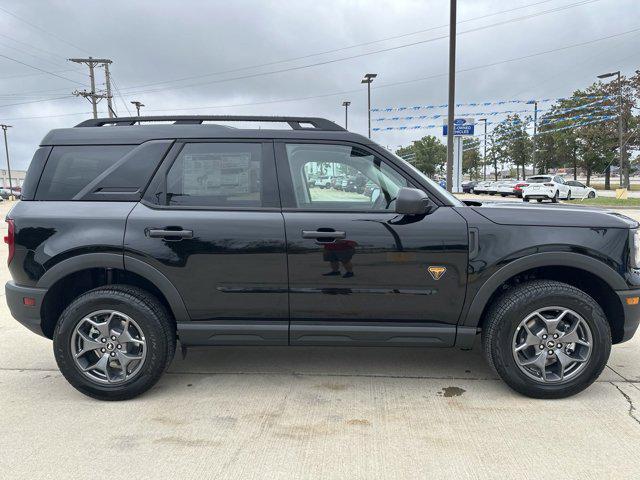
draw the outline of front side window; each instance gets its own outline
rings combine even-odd
[[[262,188],[263,181],[262,146],[258,143],[192,143],[185,145],[171,167],[166,177],[167,205],[215,207],[263,207]]]
[[[395,201],[400,188],[409,186],[407,180],[378,157],[357,147],[342,145],[312,144],[286,144],[286,150],[292,177],[294,193],[298,208],[322,210],[349,210],[394,211]]]

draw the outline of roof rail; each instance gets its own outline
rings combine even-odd
[[[194,124],[200,124],[211,121],[225,122],[230,121],[234,122],[239,121],[287,123],[294,130],[312,130],[335,131],[344,131],[345,129],[333,122],[323,118],[307,117],[252,116],[209,116],[157,116],[123,117],[90,119],[80,123],[75,127],[99,127],[107,125],[126,126],[149,122],[160,122],[173,121],[175,125]]]

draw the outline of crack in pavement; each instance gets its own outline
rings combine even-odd
[[[640,391],[640,388],[635,384],[636,382],[629,379],[624,376],[608,364],[607,363],[606,368],[608,368],[617,375],[623,379],[626,383],[630,383],[633,387]]]
[[[619,386],[612,382],[608,382],[610,383],[621,393],[628,403],[629,405],[628,415],[636,422],[640,425],[640,418],[636,417],[634,413],[636,409],[630,396],[622,390]]]

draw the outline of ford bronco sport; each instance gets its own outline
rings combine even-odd
[[[578,207],[464,203],[446,192],[410,165],[374,143],[325,119],[277,117],[145,117],[88,120],[73,128],[53,130],[43,140],[30,165],[20,201],[7,215],[10,281],[5,294],[13,317],[33,331],[53,340],[54,355],[65,378],[85,395],[108,400],[132,398],[152,387],[172,360],[176,347],[230,345],[344,345],[471,348],[479,334],[488,361],[510,387],[531,397],[555,398],[573,395],[590,385],[604,369],[612,345],[632,338],[640,318],[640,235],[637,222],[616,213]],[[327,176],[362,177],[363,189],[347,191],[308,181]],[[289,129],[235,128],[236,122],[279,122]]]

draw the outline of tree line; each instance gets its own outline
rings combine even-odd
[[[605,175],[605,189],[610,189],[611,172],[617,169],[619,161],[619,122],[620,101],[622,114],[622,168],[623,184],[628,187],[630,174],[640,169],[638,158],[632,160],[632,153],[640,149],[640,70],[630,77],[621,76],[621,84],[615,79],[606,82],[598,81],[583,89],[578,89],[568,98],[559,100],[549,105],[540,105],[537,121],[537,135],[533,135],[534,120],[531,115],[522,116],[516,113],[509,115],[486,134],[486,147],[484,135],[463,139],[463,173],[474,179],[498,179],[502,172],[509,171],[509,176],[519,179],[530,173],[547,173],[562,168],[572,172],[575,179],[579,173],[585,174],[588,185],[593,175]],[[399,156],[410,159],[415,166],[429,176],[444,175],[446,161],[446,145],[436,136],[428,135],[396,151]],[[476,124],[476,134],[481,125]],[[623,92],[620,97],[620,84]]]

